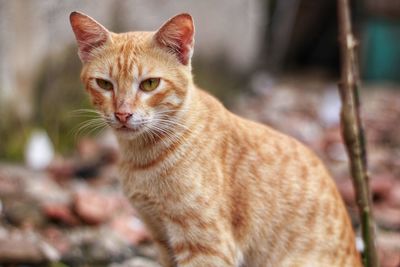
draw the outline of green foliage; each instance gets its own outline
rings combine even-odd
[[[48,265],[48,267],[68,267],[70,266],[58,261],[57,262],[53,262]]]
[[[48,133],[55,147],[56,151],[63,153],[68,153],[74,147],[75,141],[74,129],[75,131],[78,125],[87,118],[82,117],[78,117],[72,111],[84,108],[91,108],[88,98],[79,79],[81,67],[81,64],[76,53],[75,47],[65,51],[65,53],[57,58],[49,60],[44,64],[41,76],[39,78],[37,85],[35,104],[36,110],[34,124],[44,128]]]
[[[12,114],[4,112],[0,126],[0,159],[10,161],[19,161],[23,159],[23,152],[28,138],[33,129],[38,128],[42,128],[46,130],[50,137],[54,145],[57,152],[66,153],[70,152],[75,146],[76,139],[74,135],[74,131],[80,123],[88,118],[74,116],[73,111],[77,109],[86,108],[90,108],[88,97],[83,89],[79,79],[81,67],[81,64],[76,53],[76,47],[71,47],[55,57],[47,58],[43,63],[36,82],[34,93],[34,113],[32,117],[29,121],[22,121]]]
[[[0,158],[5,159],[11,161],[19,161],[23,159],[24,144],[25,144],[30,132],[32,131],[32,127],[24,124],[10,114],[6,114],[2,114],[2,122],[0,125]]]

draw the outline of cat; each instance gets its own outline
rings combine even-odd
[[[194,44],[194,24],[190,14],[180,14],[170,19],[155,32],[143,32],[113,33],[85,14],[74,12],[70,16],[70,22],[78,44],[78,53],[83,64],[81,79],[94,105],[114,131],[120,145],[121,155],[119,166],[124,191],[151,232],[160,252],[160,263],[165,267],[229,267],[283,267],[287,266],[310,267],[361,266],[360,256],[355,247],[355,237],[346,209],[333,181],[322,163],[310,150],[294,139],[263,125],[242,118],[231,113],[214,97],[194,85],[191,68],[191,60]]]

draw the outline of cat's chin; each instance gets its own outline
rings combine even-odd
[[[142,129],[133,129],[126,127],[121,127],[117,128],[114,128],[114,131],[117,136],[122,138],[130,140],[135,139],[142,135],[143,131]]]

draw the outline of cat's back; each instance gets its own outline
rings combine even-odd
[[[226,111],[220,103],[209,95],[202,93],[202,99],[214,115],[214,123],[210,126],[213,138],[217,138],[215,150],[220,159],[229,188],[227,198],[230,207],[231,223],[235,237],[242,248],[247,266],[298,266],[347,266],[361,266],[358,253],[355,248],[355,242],[352,227],[342,200],[331,177],[324,166],[315,154],[295,139],[261,124],[244,119]]]

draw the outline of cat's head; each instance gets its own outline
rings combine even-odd
[[[109,31],[103,26],[88,16],[78,12],[73,12],[70,16],[70,22],[77,41],[79,50],[78,54],[83,64],[81,79],[90,95],[92,102],[106,121],[116,132],[119,136],[134,138],[151,132],[160,134],[170,132],[172,127],[179,124],[178,118],[184,110],[192,88],[191,63],[194,41],[194,26],[190,14],[180,14],[170,19],[155,32],[131,32],[118,34]]]

